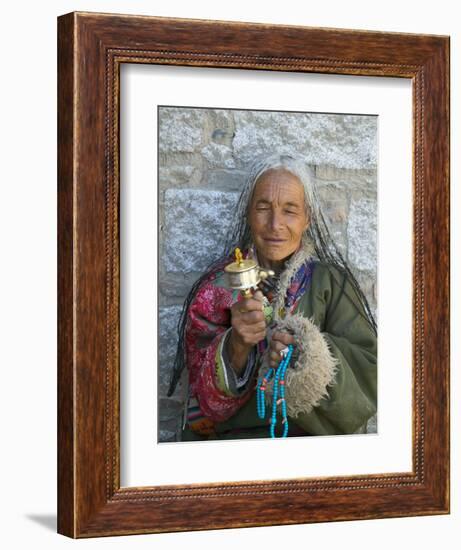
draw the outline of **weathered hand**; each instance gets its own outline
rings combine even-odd
[[[252,297],[244,299],[234,304],[231,309],[231,321],[232,329],[229,340],[229,352],[232,366],[237,373],[241,372],[246,363],[252,347],[265,338],[266,334],[266,325],[263,310],[263,294],[258,289]]]
[[[282,358],[280,352],[290,344],[295,344],[296,342],[295,337],[291,334],[287,332],[281,331],[274,331],[270,343],[270,348],[269,363],[272,368],[277,368]]]
[[[244,299],[234,304],[231,309],[232,338],[238,343],[243,346],[254,346],[266,336],[266,325],[263,310],[263,294],[258,289],[252,297]]]

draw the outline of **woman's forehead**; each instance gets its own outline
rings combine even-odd
[[[268,200],[281,199],[299,202],[300,204],[304,204],[304,188],[299,178],[294,174],[284,169],[272,169],[260,175],[256,182],[253,195],[253,200]]]

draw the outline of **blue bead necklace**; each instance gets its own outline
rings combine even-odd
[[[264,376],[259,379],[257,385],[257,412],[259,418],[264,419],[266,414],[265,391],[270,380],[274,377],[273,385],[272,408],[272,413],[270,421],[270,434],[271,438],[276,438],[275,429],[277,422],[277,407],[281,405],[283,431],[281,437],[287,437],[288,433],[288,421],[285,394],[285,376],[293,351],[293,347],[290,343],[282,360],[275,371],[271,367]]]

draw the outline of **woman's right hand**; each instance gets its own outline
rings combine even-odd
[[[229,340],[229,350],[232,366],[239,373],[246,364],[250,352],[253,347],[266,337],[266,324],[263,309],[263,294],[258,289],[252,297],[244,299],[235,303],[231,309],[231,322],[232,328]]]

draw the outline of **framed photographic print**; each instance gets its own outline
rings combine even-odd
[[[316,238],[320,255],[322,246],[346,266],[349,262],[362,284],[356,283],[366,296],[371,318],[376,322],[377,268],[377,116],[286,111],[158,106],[159,209],[159,247],[158,262],[160,307],[159,334],[158,441],[177,439],[175,419],[172,415],[172,407],[189,410],[194,430],[182,430],[182,441],[187,436],[210,441],[210,434],[200,434],[199,424],[205,423],[193,396],[183,395],[180,400],[165,399],[165,394],[181,394],[162,386],[170,377],[178,341],[172,335],[182,312],[181,304],[190,304],[189,314],[184,316],[190,326],[184,328],[185,338],[200,325],[203,315],[207,316],[208,328],[200,327],[199,332],[208,339],[221,331],[217,318],[219,312],[206,307],[199,314],[195,312],[200,295],[188,294],[198,271],[204,277],[222,254],[226,234],[231,233],[233,224],[239,227],[248,207],[241,201],[241,213],[235,215],[236,204],[250,177],[252,162],[271,163],[294,169],[298,162],[311,168],[304,175],[308,192],[315,191],[317,212],[312,212],[305,238],[314,244]],[[237,439],[241,436],[251,439],[270,435],[266,417],[256,420],[256,391],[245,408],[239,407],[239,417],[225,415],[225,425],[216,421],[213,431],[216,438]],[[336,426],[309,428],[309,434],[326,435],[376,431],[376,414],[368,407],[352,423],[339,427],[336,415]],[[285,90],[292,106],[295,100],[295,89],[309,93],[309,102],[313,105],[315,92],[333,83],[330,79],[300,76],[287,82],[277,76],[277,86]],[[256,80],[239,93],[239,87],[250,82],[246,72],[236,77],[229,101],[257,104],[262,94],[262,87],[274,86],[269,77],[260,83]],[[218,89],[210,93],[221,81],[215,70],[207,71],[216,83],[205,83],[207,70],[194,75],[202,102],[205,95],[218,98]],[[237,388],[232,372],[222,365],[222,381],[234,385],[233,392],[247,398],[251,392],[251,376]],[[264,236],[275,234],[291,248],[291,223],[284,226],[282,218],[278,228],[263,228]],[[149,76],[134,69],[122,75],[122,91],[124,79],[143,79],[142,89],[147,89]],[[190,356],[195,352],[203,370],[204,360],[199,351],[202,339],[189,343]],[[247,248],[240,237],[228,245],[229,264],[236,247]],[[274,274],[264,284],[273,300],[277,278]],[[202,286],[211,292],[205,303],[211,305],[220,286]],[[306,435],[306,429],[292,425],[288,432],[292,436]],[[137,115],[122,105],[122,109],[131,126]],[[304,277],[310,287],[315,263],[311,264]],[[223,401],[212,406],[214,413],[232,403]],[[310,420],[298,416],[297,422],[306,428]],[[410,108],[410,89],[401,92]],[[374,390],[365,392],[367,401],[374,401]],[[211,367],[215,369],[215,356],[208,351]],[[292,363],[307,364],[308,359],[294,358]],[[407,155],[411,146],[411,137],[407,131]],[[288,370],[289,387],[300,386],[291,379]],[[134,257],[126,269],[136,269]],[[291,219],[298,212],[294,209],[287,211]],[[245,427],[236,425],[243,414]],[[191,175],[174,178],[177,171]],[[134,312],[128,324],[132,326],[137,316]],[[139,350],[143,342],[135,342],[132,347]],[[131,218],[140,207],[133,204]],[[191,81],[188,96],[193,97],[193,86]],[[183,71],[177,70],[177,75],[187,79]],[[143,235],[136,235],[131,239],[138,242]],[[322,361],[317,361],[317,371],[321,371]],[[236,289],[231,300],[239,297]],[[132,100],[138,107],[142,100]],[[261,256],[261,242],[256,250]],[[297,279],[304,278],[302,269]],[[187,407],[185,396],[191,397]],[[289,256],[290,249],[280,256]],[[321,229],[326,234],[320,239]]]
[[[58,395],[58,531],[72,538],[449,513],[449,37],[71,12],[58,19],[58,254]]]

